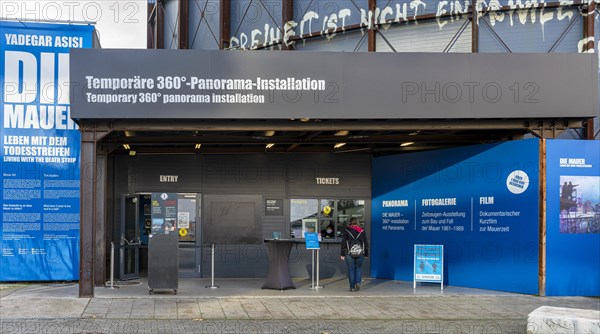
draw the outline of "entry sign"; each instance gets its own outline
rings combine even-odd
[[[440,283],[443,291],[443,245],[424,245],[414,244],[414,271],[413,288],[416,288],[416,282],[425,282]]]
[[[306,249],[320,249],[320,245],[319,242],[318,233],[305,233],[305,237]]]

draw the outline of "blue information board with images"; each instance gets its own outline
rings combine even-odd
[[[92,47],[93,26],[0,21],[0,90],[1,131],[2,189],[2,220],[0,224],[1,262],[0,281],[30,281],[77,280],[79,274],[80,222],[80,135],[77,127],[70,117],[69,93],[71,85],[69,77],[69,49]]]
[[[448,285],[525,293],[538,293],[538,287],[539,155],[539,141],[535,139],[524,140],[373,158],[373,179],[371,277],[412,281],[414,268],[414,244],[444,245],[443,281]],[[513,273],[507,277],[506,272]]]
[[[416,244],[414,247],[414,277],[413,275],[414,288],[416,288],[416,283],[418,282],[441,283],[441,289],[443,289],[443,245],[422,245]]]
[[[600,144],[599,140],[547,140],[546,154],[547,178],[546,251],[546,296],[600,296],[600,290]]]

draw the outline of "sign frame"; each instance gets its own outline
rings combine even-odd
[[[443,245],[419,244],[415,244],[414,249],[413,283],[413,289],[416,289],[417,282],[439,283],[442,291],[444,287],[444,276]],[[425,273],[423,274],[417,274],[417,265],[420,261],[419,269]],[[439,270],[440,274],[433,274]],[[426,274],[432,277],[425,277]],[[437,257],[428,257],[432,255]],[[419,277],[419,275],[424,275],[423,277]],[[434,271],[430,273],[431,269]]]
[[[306,249],[309,250],[319,250],[320,248],[319,238],[319,234],[315,232],[309,233],[311,232],[307,232],[306,234],[305,232],[305,241]]]

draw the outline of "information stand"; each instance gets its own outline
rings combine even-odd
[[[149,236],[148,255],[148,289],[150,295],[156,289],[173,289],[177,295],[178,283],[179,259],[179,235],[177,227],[177,201],[178,197],[176,193],[152,193],[151,214],[152,223],[151,232]]]
[[[413,289],[416,289],[417,282],[440,283],[441,289],[442,291],[444,286],[443,277],[443,245],[426,245],[414,244],[414,266],[413,285]]]
[[[305,239],[306,249],[312,250],[312,268],[311,285],[311,289],[318,289],[323,287],[319,285],[319,278],[320,274],[319,269],[319,249],[320,251],[319,237],[318,233],[305,233]],[[315,250],[316,252],[316,276],[315,273]],[[316,278],[316,286],[315,283],[315,276]]]

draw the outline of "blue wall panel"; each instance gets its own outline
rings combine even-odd
[[[70,118],[69,91],[69,48],[92,48],[93,26],[57,24],[42,24],[18,22],[0,22],[2,37],[0,41],[0,117],[3,121],[0,131],[2,139],[0,150],[0,159],[2,163],[2,216],[0,222],[0,269],[0,281],[77,280],[79,275],[80,189],[80,134],[75,124]]]
[[[373,277],[411,281],[413,273],[413,244],[443,244],[445,253],[444,280],[449,285],[525,293],[538,293],[538,206],[539,184],[538,179],[539,151],[537,139],[524,140],[428,152],[373,158],[372,245],[371,260]]]
[[[600,141],[564,140],[547,140],[547,230],[546,295],[553,296],[578,295],[576,296],[600,296],[600,157]],[[575,185],[573,193],[564,187],[565,182]]]

